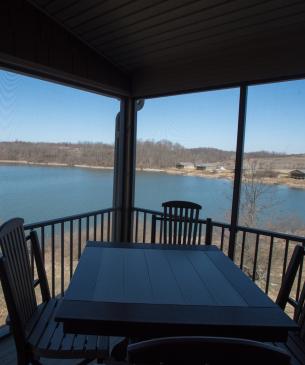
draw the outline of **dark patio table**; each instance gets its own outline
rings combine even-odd
[[[192,335],[227,336],[269,341],[285,341],[289,330],[297,330],[296,324],[275,304],[227,257],[215,246],[180,246],[174,245],[105,243],[88,241],[68,289],[56,315],[56,320],[63,322],[65,332],[134,337],[146,337]]]

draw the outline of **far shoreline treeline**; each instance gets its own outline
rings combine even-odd
[[[114,161],[114,144],[81,142],[82,143],[63,143],[31,142],[15,141],[13,142],[0,142],[0,160],[4,161],[19,162],[23,163],[28,162],[39,164],[43,164],[73,166],[79,165],[84,166],[112,168]],[[164,140],[155,142],[148,140],[144,141],[140,140],[137,143],[137,167],[141,169],[166,169],[174,167],[179,162],[191,162],[196,164],[213,163],[221,163],[228,168],[234,168],[234,164],[235,152],[206,147],[198,148],[186,148],[179,144]],[[289,155],[271,152],[262,151],[258,151],[244,154],[246,158],[263,159],[271,159],[292,156],[305,156],[303,155]]]

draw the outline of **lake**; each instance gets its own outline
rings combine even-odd
[[[21,165],[0,165],[0,222],[15,216],[24,217],[26,224],[58,217],[111,207],[112,203],[112,191],[113,171],[63,167],[49,167]],[[135,206],[140,207],[161,210],[161,201],[172,200],[188,200],[195,201],[203,206],[201,217],[211,217],[215,220],[228,221],[229,212],[231,207],[232,183],[225,179],[212,179],[152,172],[137,172]],[[305,190],[295,189],[280,185],[275,185],[267,187],[267,193],[262,196],[263,200],[259,203],[262,208],[260,215],[260,226],[264,227],[271,223],[282,226],[286,220],[301,228],[305,223]]]

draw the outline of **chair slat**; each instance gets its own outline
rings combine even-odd
[[[49,343],[48,349],[55,352],[59,352],[61,348],[62,343],[64,338],[63,324],[61,323],[57,323],[52,321],[52,325],[54,322],[56,325],[55,330],[54,330]]]
[[[20,254],[21,268],[18,273],[21,277],[21,280],[23,280],[23,284],[26,291],[26,295],[28,296],[28,301],[24,302],[27,308],[27,315],[26,322],[32,316],[37,307],[36,297],[34,291],[32,274],[31,273],[29,257],[26,240],[23,229],[23,224],[22,226],[18,226],[15,232],[12,232],[15,236],[17,244],[16,245],[17,249]]]
[[[50,322],[53,315],[57,304],[57,299],[53,299],[48,302],[48,303],[40,318],[38,325],[36,326],[28,338],[29,343],[36,347],[41,340],[42,342],[42,337],[48,326],[49,321]],[[46,344],[47,340],[45,338],[44,340],[45,342],[41,345],[39,346],[47,346]],[[45,337],[49,337],[46,334]]]
[[[199,210],[195,210],[195,215],[193,227],[194,227],[193,230],[192,240],[192,244],[195,245],[196,243],[197,234],[198,226],[199,222],[198,224],[199,214]]]
[[[63,339],[61,346],[61,350],[66,351],[71,350],[73,347],[74,340],[76,335],[72,334],[66,334]]]
[[[108,351],[109,347],[109,344],[110,340],[108,336],[99,336],[97,340],[97,350],[100,351]]]
[[[183,236],[182,243],[185,244],[187,243],[187,232],[188,224],[186,222],[188,218],[188,212],[189,211],[185,210],[183,212],[183,218],[184,222],[183,227]]]
[[[187,244],[191,244],[192,242],[192,235],[193,223],[189,223],[191,224],[186,225],[188,226],[188,233]],[[190,209],[189,214],[189,218],[191,222],[195,221],[194,220],[194,210],[192,209]]]
[[[97,346],[97,336],[92,335],[88,335],[87,338],[86,343],[86,347],[87,351],[89,351],[96,350]]]
[[[24,297],[24,292],[23,287],[20,287],[20,289],[15,285],[12,284],[15,283],[20,283],[14,265],[12,267],[10,264],[11,261],[15,261],[16,260],[11,250],[11,246],[10,241],[8,236],[3,236],[5,237],[1,237],[1,245],[2,253],[6,259],[6,263],[9,269],[11,281],[11,283],[13,286],[15,294],[15,301],[17,313],[17,316],[19,311],[19,316],[22,322],[24,322],[24,315],[25,315],[24,311],[24,306],[22,301],[22,297],[23,295]],[[22,290],[22,296],[18,295],[16,294],[20,291],[18,290]]]
[[[74,340],[73,348],[76,350],[83,350],[85,347],[86,341],[86,337],[88,336],[84,335],[77,335]]]

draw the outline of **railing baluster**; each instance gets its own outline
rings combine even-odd
[[[240,265],[240,269],[243,270],[244,256],[245,245],[246,239],[246,233],[245,231],[243,232],[242,241],[241,254]]]
[[[78,220],[78,260],[80,259],[82,246],[81,241],[82,243],[82,221],[80,217]]]
[[[54,224],[52,224],[51,229],[51,267],[51,278],[52,296],[54,299],[55,295],[55,228]]]
[[[34,281],[34,275],[35,277],[34,271],[35,267],[34,260],[34,254],[33,249],[31,244],[30,247],[30,254],[31,270],[32,278]]]
[[[285,241],[285,245],[284,260],[283,266],[282,277],[282,281],[283,279],[286,271],[288,258],[289,240],[287,238]]]
[[[224,234],[225,230],[223,226],[221,229],[221,242],[220,247],[221,251],[223,251],[224,243]]]
[[[254,258],[253,269],[252,280],[255,281],[256,281],[256,273],[257,263],[258,253],[259,241],[260,235],[258,234],[256,234],[255,252]]]
[[[86,241],[90,240],[89,239],[89,229],[90,223],[90,219],[89,215],[86,219]]]
[[[96,232],[97,234],[97,216],[95,213],[94,218],[94,241],[96,241],[97,237]]]
[[[107,215],[107,241],[110,242],[110,227],[111,219],[110,212],[108,212]]]
[[[65,275],[64,270],[64,255],[65,251],[64,242],[64,223],[61,223],[61,294],[63,297],[64,293],[64,279]]]
[[[275,237],[271,236],[270,243],[269,253],[268,260],[268,266],[267,271],[266,284],[265,291],[268,295],[269,289],[270,278],[271,270],[272,260],[273,252],[274,238]]]
[[[71,220],[70,223],[70,279],[71,279],[73,271],[73,250],[74,252],[73,247],[73,220]]]
[[[147,214],[148,213],[144,212],[143,221],[143,243],[146,243],[146,224]]]
[[[45,228],[43,225],[41,228],[41,244],[42,258],[44,264],[45,262]]]
[[[100,222],[101,226],[101,241],[105,240],[104,239],[104,213],[102,213],[101,216],[101,224]]]
[[[136,211],[136,217],[135,232],[135,241],[137,244],[138,240],[138,225],[139,217],[139,213],[140,212]]]

